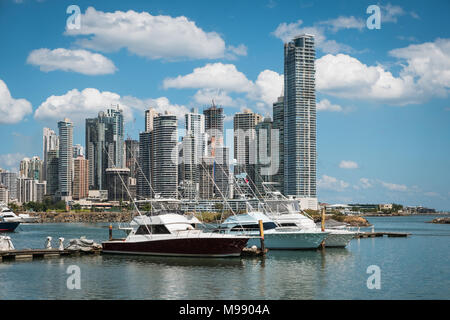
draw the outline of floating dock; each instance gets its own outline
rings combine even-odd
[[[0,262],[4,261],[25,260],[31,260],[38,259],[59,257],[66,256],[74,256],[85,255],[100,254],[102,250],[100,249],[92,250],[88,251],[78,250],[70,250],[66,249],[62,250],[56,249],[25,249],[21,250],[0,251]]]
[[[355,238],[359,239],[360,238],[370,238],[387,236],[388,237],[407,237],[411,235],[411,233],[390,232],[364,232],[356,235]]]

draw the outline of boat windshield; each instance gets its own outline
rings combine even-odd
[[[259,229],[259,224],[243,224],[241,225],[237,225],[231,228],[232,231],[247,230],[254,230],[258,231]],[[268,230],[276,228],[278,226],[273,222],[264,222],[263,224],[263,228],[264,230]]]
[[[135,235],[152,234],[170,234],[171,232],[167,229],[165,225],[160,225],[140,225],[136,231]]]

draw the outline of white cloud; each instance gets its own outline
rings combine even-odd
[[[450,89],[450,39],[437,39],[437,41],[420,44],[410,45],[405,48],[396,49],[389,52],[389,54],[399,59],[405,60],[406,64],[403,68],[400,74],[403,78],[413,77],[418,80],[416,82],[418,88],[428,96],[437,95],[441,97],[446,97]]]
[[[345,190],[345,189],[349,187],[349,183],[346,182],[342,180],[338,180],[337,178],[325,175],[322,175],[322,177],[318,179],[318,186],[320,189],[331,190],[340,192]]]
[[[228,94],[232,92],[237,93],[245,93],[246,97],[256,102],[257,108],[263,111],[268,111],[282,92],[283,82],[283,76],[271,70],[264,70],[258,76],[255,82],[249,80],[242,72],[238,71],[235,65],[231,64],[215,63],[211,64],[207,64],[203,67],[195,68],[192,73],[174,78],[167,78],[162,82],[165,89],[173,88],[182,89],[201,89],[195,94],[194,98],[197,102],[204,103],[207,99],[210,103],[212,97],[215,96],[222,101],[223,105],[236,106],[238,102],[232,100]]]
[[[367,178],[360,178],[359,182],[360,182],[362,188],[365,189],[371,188],[373,185],[371,181]]]
[[[339,43],[334,40],[327,40],[325,34],[325,28],[322,26],[300,27],[303,23],[302,19],[297,21],[298,22],[288,23],[284,22],[278,25],[275,31],[271,32],[274,36],[280,39],[284,42],[288,42],[292,40],[295,36],[305,33],[311,34],[315,36],[315,46],[320,50],[326,53],[351,52],[354,50],[351,47],[344,44]]]
[[[234,64],[230,64],[214,63],[212,64],[207,64],[203,67],[195,68],[192,73],[174,78],[166,78],[163,82],[163,86],[165,89],[172,88],[182,89],[183,88],[200,88],[221,89],[227,91],[242,92],[246,92],[250,90],[252,86],[252,84],[242,72],[238,71]]]
[[[231,45],[227,47],[227,51],[225,55],[225,57],[229,59],[234,60],[238,57],[236,56],[247,56],[248,47],[243,44],[240,44],[240,45],[236,47]]]
[[[214,99],[214,103],[221,106],[236,106],[237,102],[232,99],[225,91],[219,89],[205,88],[206,89],[201,89],[196,92],[194,96],[194,101],[198,103],[199,104],[204,104],[202,105],[210,104]]]
[[[335,32],[336,32],[343,29],[356,29],[361,30],[365,28],[366,24],[364,20],[360,18],[356,18],[353,16],[348,17],[344,16],[339,16],[341,17],[320,22],[319,23],[319,24],[328,25],[334,33]]]
[[[383,187],[392,191],[401,191],[403,192],[408,190],[408,187],[405,185],[397,184],[381,181],[380,182]]]
[[[353,161],[346,160],[342,160],[339,165],[339,168],[348,169],[357,169],[359,167],[357,163]]]
[[[46,72],[58,70],[81,73],[87,75],[95,75],[110,74],[114,73],[117,69],[112,61],[100,54],[90,52],[86,50],[70,50],[62,48],[51,50],[42,47],[41,49],[33,50],[29,55],[26,63],[41,67],[40,70]]]
[[[5,82],[0,79],[0,124],[11,124],[19,122],[28,114],[32,113],[32,107],[30,102],[25,99],[14,99],[11,95],[9,90]]]
[[[20,153],[9,153],[11,154],[6,154],[0,155],[0,168],[3,168],[8,170],[12,172],[17,172],[18,167],[20,162],[25,156],[24,154]]]
[[[395,105],[418,104],[436,96],[443,98],[447,97],[450,91],[450,39],[437,39],[436,41],[417,45],[411,45],[407,47],[390,51],[390,55],[406,62],[402,67],[399,76],[395,76],[382,65],[370,66],[364,64],[357,59],[348,55],[342,54],[333,55],[329,54],[316,60],[316,87],[319,92],[343,98],[367,100]]]
[[[169,100],[165,97],[161,97],[156,99],[146,99],[142,100],[131,96],[126,96],[122,97],[116,93],[105,91],[102,92],[94,88],[87,88],[81,91],[73,89],[62,95],[58,96],[53,95],[49,97],[39,106],[35,112],[34,117],[39,120],[51,120],[53,121],[67,117],[78,124],[82,124],[85,118],[97,116],[98,112],[119,104],[124,113],[124,117],[126,121],[131,121],[134,116],[133,111],[141,112],[149,107],[153,107],[159,112],[168,111],[180,117],[188,110],[183,106],[170,104]]]
[[[339,112],[343,111],[343,107],[340,107],[342,106],[336,104],[332,104],[328,99],[323,99],[317,103],[317,107],[316,105],[318,111],[326,111]]]
[[[116,51],[125,48],[133,54],[151,59],[177,60],[182,58],[195,59],[213,59],[226,57],[226,44],[219,34],[215,32],[206,32],[197,26],[195,22],[183,16],[175,17],[162,15],[154,16],[147,12],[124,11],[106,12],[98,11],[90,6],[81,17],[81,29],[66,30],[64,34],[74,36],[85,36],[75,42],[83,47],[106,52]],[[243,46],[229,47],[236,54],[243,53]]]
[[[381,22],[384,23],[388,22],[393,23],[397,23],[398,19],[398,17],[406,15],[409,15],[415,19],[420,19],[419,15],[415,12],[412,11],[410,12],[405,11],[402,7],[388,3],[388,4],[384,6],[380,6],[381,10]]]

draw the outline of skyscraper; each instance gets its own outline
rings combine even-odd
[[[58,173],[59,195],[62,199],[63,198],[72,196],[72,173],[73,143],[73,124],[66,118],[62,121],[58,122],[59,134],[59,150]]]
[[[139,198],[152,198],[154,195],[152,191],[154,183],[154,148],[153,150],[154,143],[153,128],[154,118],[158,115],[154,109],[151,108],[145,111],[145,132],[141,132],[139,135],[139,162],[137,178],[137,194]]]
[[[43,180],[47,180],[47,170],[48,156],[48,152],[54,150],[58,150],[59,146],[59,139],[57,135],[54,131],[49,128],[44,128],[43,131],[43,173],[42,178]]]
[[[272,161],[278,160],[278,168],[277,172],[273,175],[273,187],[284,195],[284,97],[282,96],[278,98],[277,102],[273,103],[273,129],[278,131],[278,140],[273,141],[277,145],[278,153],[278,157],[272,157]]]
[[[274,148],[273,144],[274,140],[278,140],[278,136],[274,137],[273,127],[273,123],[270,117],[266,117],[264,120],[256,125],[256,137],[257,159],[255,176],[256,192],[257,196],[265,195],[265,188],[264,183],[272,183],[274,178],[274,170],[277,170],[277,164],[274,163],[276,154],[278,150]]]
[[[285,90],[284,95],[284,194],[306,198],[316,198],[316,108],[315,85],[315,59],[314,36],[303,33],[284,45],[284,86]]]
[[[59,188],[58,172],[59,154],[59,150],[51,150],[47,152],[47,187],[46,194],[51,195],[55,195],[57,192]]]
[[[129,138],[125,140],[125,163],[126,167],[130,169],[130,177],[136,179],[138,175],[138,167],[137,163],[139,159],[139,141]]]
[[[203,113],[205,117],[205,128],[207,136],[207,149],[208,155],[215,156],[215,150],[216,146],[223,146],[223,136],[224,126],[223,121],[224,117],[223,112],[223,107],[218,107],[213,103],[210,108],[203,110]]]
[[[256,175],[255,172],[257,159],[256,154],[256,125],[263,120],[262,116],[253,112],[246,108],[243,112],[236,113],[234,117],[234,157],[237,163],[235,165],[234,170],[235,176],[242,175],[246,175],[248,182],[248,186],[253,190],[255,189],[254,184]],[[251,196],[252,192],[247,195]]]
[[[185,113],[186,134],[182,142],[182,159],[180,177],[183,184],[186,195],[190,198],[194,197],[198,189],[199,177],[199,169],[201,158],[206,155],[206,144],[205,123],[205,119],[204,115],[198,113],[197,109],[193,108],[190,113]]]
[[[17,174],[18,173],[5,171],[6,172],[0,172],[0,184],[3,184],[8,190],[9,199],[11,200],[13,199],[17,199],[17,185],[16,181],[17,179]]]
[[[154,184],[154,191],[162,197],[165,198],[178,198],[178,164],[177,158],[178,154],[177,139],[177,119],[175,115],[171,115],[166,113],[165,115],[161,114],[154,118],[153,137],[154,144],[153,148]]]
[[[107,168],[123,168],[125,164],[124,159],[124,141],[123,114],[121,109],[117,105],[117,109],[109,109],[105,112],[99,112],[97,118],[86,119],[86,157],[89,161],[89,181],[90,189],[105,189],[105,173]]]
[[[89,171],[88,161],[82,156],[78,156],[74,161],[74,168],[73,191],[73,199],[77,200],[87,198],[89,189],[88,188],[88,169]]]

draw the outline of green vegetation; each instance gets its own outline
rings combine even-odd
[[[60,201],[54,202],[51,199],[47,198],[42,202],[31,202],[25,203],[21,206],[22,210],[30,210],[36,212],[58,211],[66,211],[66,205],[64,201]],[[15,210],[20,210],[20,208],[16,206],[18,208]]]

